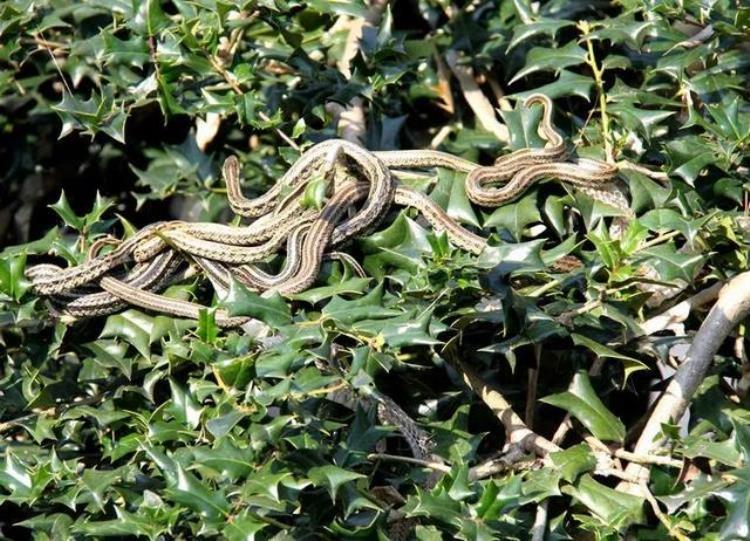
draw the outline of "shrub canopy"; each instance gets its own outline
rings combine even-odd
[[[11,0],[0,5],[0,108],[2,181],[0,191],[0,400],[0,527],[9,538],[60,539],[135,535],[151,539],[219,536],[231,539],[388,538],[401,523],[418,539],[526,539],[546,523],[548,540],[581,535],[613,540],[627,532],[638,538],[746,538],[748,530],[750,425],[743,385],[747,360],[744,325],[721,350],[691,405],[689,424],[662,426],[670,443],[650,474],[649,501],[616,489],[624,474],[614,450],[631,448],[647,415],[650,394],[661,389],[705,315],[705,307],[685,312],[667,328],[644,331],[644,322],[685,298],[748,269],[748,146],[750,142],[750,10],[737,1],[485,1],[405,0],[367,4],[363,0],[309,1]],[[512,203],[488,212],[468,204],[459,175],[442,169],[416,183],[463,224],[481,228],[493,245],[479,259],[456,248],[406,210],[392,213],[376,232],[348,246],[371,278],[359,278],[340,262],[327,263],[315,287],[290,299],[263,300],[237,287],[224,304],[264,321],[281,340],[216,329],[209,312],[199,323],[130,309],[114,316],[73,323],[54,317],[49,303],[34,294],[23,274],[26,263],[55,257],[71,265],[82,262],[91,243],[107,232],[121,237],[146,224],[170,218],[221,222],[231,219],[218,169],[226,155],[237,155],[243,164],[247,194],[261,194],[290,166],[303,147],[340,135],[340,109],[359,102],[363,144],[370,149],[426,148],[432,146],[484,164],[518,147],[539,146],[538,113],[515,105],[534,91],[554,99],[556,123],[577,155],[624,162],[619,179],[637,216],[617,235],[618,212],[582,193],[549,181],[532,188]],[[497,389],[536,432],[549,439],[569,423],[560,451],[540,458],[526,453],[493,463],[506,443],[504,425],[462,379],[461,366]],[[412,454],[399,432],[377,420],[377,395],[391,396],[429,435],[443,466],[433,487],[426,465],[402,460]],[[168,294],[216,303],[199,279],[171,288]],[[338,388],[354,389],[362,399],[350,409],[329,399]],[[569,253],[584,264],[560,274],[549,265]],[[334,358],[338,373],[320,368]]]

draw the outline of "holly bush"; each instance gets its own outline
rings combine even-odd
[[[9,0],[0,4],[0,238],[5,249],[0,254],[0,529],[5,538],[63,539],[95,537],[274,539],[392,539],[399,524],[415,539],[746,538],[750,529],[750,416],[746,407],[746,326],[740,325],[722,347],[690,404],[689,417],[662,425],[665,440],[642,492],[626,491],[628,452],[711,304],[693,305],[654,329],[654,316],[749,269],[750,9],[738,0],[511,1],[383,0]],[[327,263],[314,287],[289,299],[261,300],[239,287],[219,300],[199,276],[166,292],[254,316],[271,328],[267,333],[217,329],[209,313],[198,322],[132,309],[107,317],[70,322],[34,293],[23,273],[27,264],[46,261],[80,264],[93,241],[109,233],[122,237],[156,220],[232,221],[218,169],[229,154],[241,158],[247,194],[262,194],[310,144],[342,135],[344,112],[354,110],[363,145],[374,150],[436,148],[485,164],[518,147],[539,146],[538,113],[518,105],[534,91],[554,99],[556,123],[574,154],[620,163],[619,183],[637,219],[625,220],[617,210],[559,183],[543,182],[495,211],[470,206],[457,173],[440,169],[414,181],[452,216],[491,240],[480,258],[462,252],[410,211],[394,209],[376,231],[345,248],[368,272],[363,279],[339,262]],[[376,396],[389,396],[429,435],[435,462],[415,460],[398,427],[379,421]],[[507,441],[508,427],[486,401],[499,393],[533,431],[556,444],[556,451],[542,454]],[[330,398],[344,386],[361,398],[348,408]],[[561,271],[552,264],[571,253],[582,263]],[[336,372],[321,367],[333,359]]]

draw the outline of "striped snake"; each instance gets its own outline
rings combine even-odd
[[[544,148],[524,148],[498,158],[492,166],[481,166],[450,154],[433,150],[369,151],[348,141],[335,139],[322,142],[305,151],[267,192],[256,198],[246,198],[241,189],[240,164],[236,157],[228,157],[222,169],[230,208],[238,215],[255,219],[250,225],[236,227],[215,223],[161,222],[147,226],[103,255],[96,255],[104,246],[115,242],[109,237],[92,244],[89,261],[66,269],[44,264],[26,270],[38,295],[52,296],[53,303],[71,316],[85,317],[109,314],[129,304],[150,310],[196,319],[202,306],[194,303],[168,298],[157,293],[175,276],[178,266],[185,261],[208,277],[216,289],[226,291],[233,279],[265,295],[277,292],[285,296],[299,293],[314,283],[326,252],[374,228],[393,205],[415,208],[437,232],[444,232],[454,246],[478,255],[487,247],[486,239],[461,226],[427,195],[401,182],[404,170],[423,170],[442,167],[466,174],[465,189],[469,201],[484,207],[496,207],[513,200],[541,179],[557,179],[620,208],[627,208],[627,201],[608,188],[617,171],[614,166],[593,160],[562,161],[566,153],[564,140],[552,125],[552,104],[548,97],[536,93],[525,100],[524,107],[542,106],[539,133],[546,143]],[[320,210],[306,206],[305,192],[316,178],[322,181],[328,197]],[[255,265],[280,252],[285,245],[287,258],[276,276],[262,270]],[[237,318],[217,309],[214,316],[220,326],[242,325],[248,318]],[[358,272],[364,273],[351,256],[340,254]],[[123,269],[130,264],[136,265],[127,273]]]

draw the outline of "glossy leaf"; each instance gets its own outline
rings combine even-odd
[[[575,375],[568,391],[543,398],[542,401],[548,404],[559,407],[567,411],[587,428],[596,437],[604,441],[622,441],[625,435],[625,428],[622,422],[609,411],[598,396],[591,384],[588,375],[584,372],[580,371]]]

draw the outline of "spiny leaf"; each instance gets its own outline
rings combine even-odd
[[[578,420],[596,437],[604,441],[622,441],[625,435],[625,427],[622,422],[609,411],[600,399],[591,385],[588,375],[583,371],[578,371],[574,377],[568,391],[543,398],[542,401],[548,404],[559,407],[567,411]]]
[[[263,297],[250,291],[236,280],[232,280],[227,297],[219,304],[228,310],[231,315],[235,316],[239,315],[255,317],[277,329],[291,322],[291,313],[288,305],[277,292],[269,297]]]

